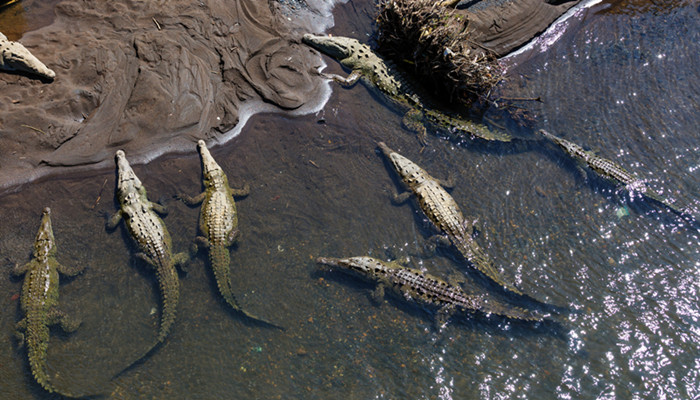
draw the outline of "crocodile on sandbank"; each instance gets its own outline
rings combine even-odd
[[[56,75],[54,71],[50,69],[19,42],[9,41],[6,36],[0,33],[0,70],[14,71],[32,74],[48,80],[53,80]]]
[[[226,174],[211,155],[203,140],[199,140],[197,146],[201,160],[204,191],[195,197],[191,197],[185,194],[176,195],[187,205],[192,206],[202,203],[199,219],[199,229],[202,235],[196,237],[194,246],[208,248],[210,264],[219,290],[224,299],[232,308],[250,318],[280,328],[278,326],[247,312],[241,308],[232,290],[231,283],[229,247],[233,245],[239,236],[238,221],[238,215],[234,197],[240,197],[249,195],[249,185],[245,185],[242,189],[235,189],[230,187]]]
[[[20,305],[24,318],[17,323],[16,336],[20,345],[26,345],[30,367],[33,375],[42,388],[51,393],[57,393],[69,397],[76,397],[57,390],[53,385],[47,372],[47,353],[50,335],[50,326],[59,325],[66,332],[73,332],[78,328],[80,322],[68,316],[58,309],[59,287],[59,273],[69,277],[74,276],[83,271],[83,266],[75,268],[65,267],[56,260],[56,246],[50,216],[51,212],[48,207],[43,210],[41,222],[34,244],[33,257],[31,261],[21,266],[15,266],[12,272],[16,276],[25,275],[20,298]]]
[[[449,283],[435,276],[407,266],[397,261],[387,262],[370,257],[363,256],[339,259],[322,257],[317,258],[317,262],[324,265],[341,268],[346,271],[350,271],[378,284],[374,294],[375,300],[381,300],[384,296],[384,289],[388,288],[400,297],[424,305],[436,307],[438,320],[441,326],[455,311],[478,311],[488,315],[492,314],[502,316],[507,318],[531,321],[541,321],[546,317],[535,312],[521,308],[501,303],[483,296],[475,296],[467,293],[456,284]]]
[[[164,223],[157,213],[166,214],[167,210],[163,205],[152,202],[148,200],[146,189],[134,172],[126,158],[124,151],[118,150],[115,157],[118,172],[116,194],[120,204],[120,208],[109,220],[106,225],[108,230],[112,230],[123,220],[139,251],[134,255],[153,267],[159,286],[162,302],[161,322],[156,344],[164,341],[175,319],[176,308],[179,300],[179,279],[175,266],[185,264],[189,256],[185,253],[172,254],[172,241]]]
[[[541,129],[539,132],[544,138],[555,144],[576,162],[577,166],[584,177],[586,176],[585,171],[582,167],[586,167],[596,175],[618,187],[623,187],[632,193],[638,193],[646,197],[663,205],[676,214],[687,219],[694,220],[694,217],[684,210],[674,205],[672,202],[649,187],[644,180],[637,177],[632,173],[613,161],[599,156],[592,151],[588,151],[579,145],[570,141],[557,136],[545,130]]]
[[[447,192],[443,187],[451,187],[452,183],[434,178],[426,171],[413,162],[389,148],[385,143],[381,142],[378,145],[397,173],[405,186],[409,191],[398,195],[394,194],[393,202],[399,204],[405,202],[413,193],[420,208],[428,218],[441,233],[430,239],[441,244],[455,246],[463,257],[474,267],[500,286],[509,291],[519,295],[524,294],[512,284],[507,282],[496,268],[492,260],[473,238],[474,226],[472,221],[464,217],[459,207],[453,198]]]
[[[429,106],[424,96],[419,96],[402,74],[390,63],[377,54],[368,46],[352,38],[337,36],[322,36],[310,34],[306,34],[301,38],[304,43],[338,60],[340,64],[352,71],[346,78],[334,74],[326,76],[347,87],[354,85],[358,80],[362,80],[370,90],[376,90],[386,99],[390,105],[403,115],[402,123],[409,129],[417,133],[420,141],[424,144],[426,133],[426,123],[436,129],[444,132],[456,139],[479,138],[487,141],[510,142],[514,138],[507,134],[493,131],[486,126],[455,116],[448,115]]]

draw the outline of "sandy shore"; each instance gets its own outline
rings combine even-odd
[[[300,114],[313,112],[323,106],[329,95],[329,84],[316,73],[325,64],[319,55],[299,43],[298,38],[308,30],[320,31],[333,24],[329,5],[319,1],[258,2],[253,0],[192,2],[180,0],[119,3],[63,0],[55,8],[56,18],[51,25],[25,34],[20,41],[58,75],[52,83],[17,74],[0,73],[0,192],[16,190],[17,185],[45,176],[112,166],[114,151],[124,149],[133,163],[144,163],[162,154],[192,148],[192,143],[200,139],[222,143],[236,135],[247,118],[254,113],[268,111]],[[528,41],[578,1],[553,6],[542,0],[485,1],[470,8],[477,41],[503,55]]]

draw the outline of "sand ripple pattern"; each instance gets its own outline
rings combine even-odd
[[[54,24],[25,35],[21,41],[58,74],[56,80],[49,84],[19,75],[4,76],[0,83],[0,189],[45,174],[54,167],[107,166],[117,148],[123,148],[137,162],[144,162],[165,152],[190,147],[193,141],[214,137],[218,141],[242,119],[241,106],[259,103],[275,106],[283,110],[295,110],[322,97],[323,81],[314,77],[316,68],[321,64],[319,57],[292,41],[297,35],[293,23],[266,3],[249,0],[196,2],[184,1],[154,2],[86,2],[67,0],[57,6]]]

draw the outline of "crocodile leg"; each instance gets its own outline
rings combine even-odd
[[[232,245],[240,236],[240,231],[239,229],[235,229],[230,232],[229,233],[226,239],[227,241],[226,245],[227,247]]]
[[[374,303],[378,305],[382,304],[384,300],[385,294],[385,285],[380,283],[376,285],[376,287],[371,293],[371,298]]]
[[[466,283],[466,280],[465,280],[463,275],[460,275],[456,273],[453,273],[448,276],[448,283],[453,286],[458,287],[460,287]]]
[[[37,263],[36,259],[32,259],[31,261],[25,264],[21,265],[18,264],[13,267],[12,271],[12,275],[15,276],[21,276],[25,274],[28,271],[33,268],[33,266]]]
[[[392,192],[390,198],[392,203],[396,205],[399,205],[404,203],[411,197],[412,193],[410,192],[404,192],[400,194],[399,194],[395,191],[392,188]]]
[[[447,179],[435,179],[438,184],[439,184],[446,189],[452,189],[455,187],[456,181],[453,174],[449,171]]]
[[[244,197],[249,195],[250,191],[250,186],[247,182],[242,188],[238,189],[233,188],[229,187],[232,196],[237,197]]]
[[[23,347],[25,342],[25,334],[27,327],[27,319],[26,317],[21,320],[15,325],[15,330],[14,335],[18,343],[18,347]]]
[[[196,255],[201,248],[207,249],[210,247],[210,243],[206,237],[199,235],[201,236],[196,236],[190,248],[190,254],[194,256],[195,255]]]
[[[418,108],[413,108],[404,114],[402,118],[402,124],[409,130],[416,133],[420,143],[424,148],[427,144],[426,139],[427,135],[427,131],[423,123],[423,113]]]
[[[353,70],[347,77],[343,77],[336,74],[322,74],[329,79],[331,79],[338,83],[342,86],[347,88],[351,87],[357,83],[362,76],[361,72],[357,71],[358,70]]]
[[[576,170],[579,176],[584,182],[588,182],[588,175],[586,170],[582,165],[578,164],[576,166]]]
[[[47,325],[59,325],[64,332],[69,333],[76,331],[81,324],[79,320],[69,316],[56,308],[52,308],[47,314]]]
[[[55,267],[59,272],[65,276],[70,277],[76,276],[84,271],[86,267],[84,266],[71,267],[67,267],[54,260],[53,259],[52,266],[53,267]]]
[[[439,309],[435,315],[435,321],[434,321],[436,329],[440,330],[446,326],[450,319],[454,314],[456,310],[454,306],[444,306]]]
[[[191,258],[189,254],[185,252],[180,252],[182,253],[177,253],[172,256],[172,261],[174,266],[175,265],[181,272],[186,273],[188,269],[187,266]]]
[[[406,256],[395,260],[394,262],[395,262],[400,265],[406,267],[404,266],[408,266],[410,263],[410,257]]]
[[[187,205],[190,206],[198,205],[199,204],[205,199],[207,193],[206,191],[201,193],[196,196],[192,197],[186,194],[182,193],[176,195],[176,198],[182,201]]]
[[[452,243],[448,237],[444,235],[440,234],[436,234],[427,239],[425,245],[428,250],[434,252],[438,246],[443,247],[448,247],[452,245]]]
[[[463,221],[464,231],[468,233],[472,236],[476,234],[476,232],[481,230],[481,226],[479,222],[478,218],[477,218],[470,222],[467,218]]]
[[[121,209],[116,212],[107,220],[106,224],[106,228],[111,231],[112,230],[116,228],[116,227],[121,221],[123,217],[122,211]]]
[[[150,202],[150,205],[153,210],[159,214],[163,215],[167,215],[168,214],[168,210],[167,207],[159,203]]]

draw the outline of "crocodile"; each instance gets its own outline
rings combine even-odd
[[[127,160],[123,150],[117,150],[115,158],[118,170],[117,185],[117,197],[121,208],[108,220],[106,225],[107,229],[112,230],[123,220],[139,251],[134,255],[154,268],[159,286],[163,307],[160,326],[156,344],[161,343],[165,340],[175,319],[175,313],[179,298],[179,280],[175,266],[183,266],[190,257],[185,253],[172,254],[172,245],[171,238],[164,223],[158,214],[164,215],[168,211],[163,205],[149,201],[145,187],[136,175]]]
[[[403,115],[402,121],[406,128],[418,134],[419,139],[424,146],[427,132],[425,124],[445,133],[453,139],[457,140],[478,138],[486,141],[509,142],[513,140],[513,136],[499,132],[495,132],[483,125],[455,116],[448,115],[429,106],[426,96],[420,95],[397,68],[377,54],[368,46],[353,38],[337,36],[322,36],[306,33],[302,38],[302,42],[338,60],[340,64],[352,71],[346,78],[332,73],[326,76],[346,87],[352,87],[359,79],[372,91],[378,92],[392,108]]]
[[[428,218],[441,233],[431,238],[431,242],[455,246],[461,255],[479,271],[508,291],[520,295],[524,295],[520,290],[503,278],[491,259],[473,238],[475,227],[472,221],[464,217],[459,207],[455,201],[443,187],[453,187],[452,182],[434,178],[426,171],[413,162],[389,148],[383,141],[377,144],[392,165],[409,191],[401,194],[394,194],[393,201],[397,204],[402,204],[414,193],[420,208]]]
[[[33,257],[31,261],[22,266],[16,265],[12,271],[15,276],[25,275],[20,298],[20,306],[25,317],[17,323],[15,334],[20,345],[26,345],[30,367],[35,380],[40,384],[42,388],[51,393],[58,393],[67,397],[77,397],[57,390],[53,385],[47,372],[47,353],[50,335],[50,326],[58,325],[67,333],[74,332],[81,323],[77,320],[70,317],[58,309],[59,285],[59,273],[71,277],[83,272],[84,267],[65,267],[56,260],[57,250],[50,217],[52,211],[48,207],[43,210],[41,222],[34,244]]]
[[[20,42],[10,41],[0,32],[0,69],[10,71],[22,72],[32,74],[48,80],[53,80],[56,75],[54,71],[50,69],[30,52]]]
[[[200,211],[199,226],[202,235],[196,237],[194,244],[195,249],[201,247],[208,249],[209,259],[211,266],[219,291],[225,300],[232,308],[250,318],[280,328],[278,326],[247,312],[241,308],[233,293],[230,281],[230,258],[229,249],[239,237],[238,216],[234,197],[243,197],[249,195],[250,187],[246,184],[242,189],[235,189],[230,187],[227,176],[209,152],[204,141],[199,139],[197,147],[201,160],[204,191],[193,198],[183,193],[176,196],[189,206],[202,204]]]
[[[577,144],[557,136],[545,130],[541,129],[539,132],[545,138],[558,146],[569,156],[575,161],[584,178],[586,176],[585,171],[582,167],[586,167],[596,175],[620,188],[625,188],[632,193],[638,193],[645,197],[663,205],[676,214],[685,218],[695,219],[688,212],[676,206],[669,200],[649,187],[644,180],[639,178],[613,161],[599,156],[593,152],[584,150],[584,148]]]
[[[458,284],[449,283],[435,276],[417,269],[408,267],[405,260],[388,262],[365,256],[338,259],[340,258],[335,258],[318,257],[316,261],[321,264],[332,267],[339,267],[345,271],[349,271],[378,284],[374,296],[376,300],[381,300],[384,296],[384,291],[387,287],[395,293],[409,301],[414,301],[422,305],[436,307],[438,311],[438,322],[445,322],[456,311],[476,311],[489,315],[497,315],[512,319],[531,321],[541,321],[545,319],[544,315],[518,307],[504,304],[482,296],[477,296],[466,293]]]

